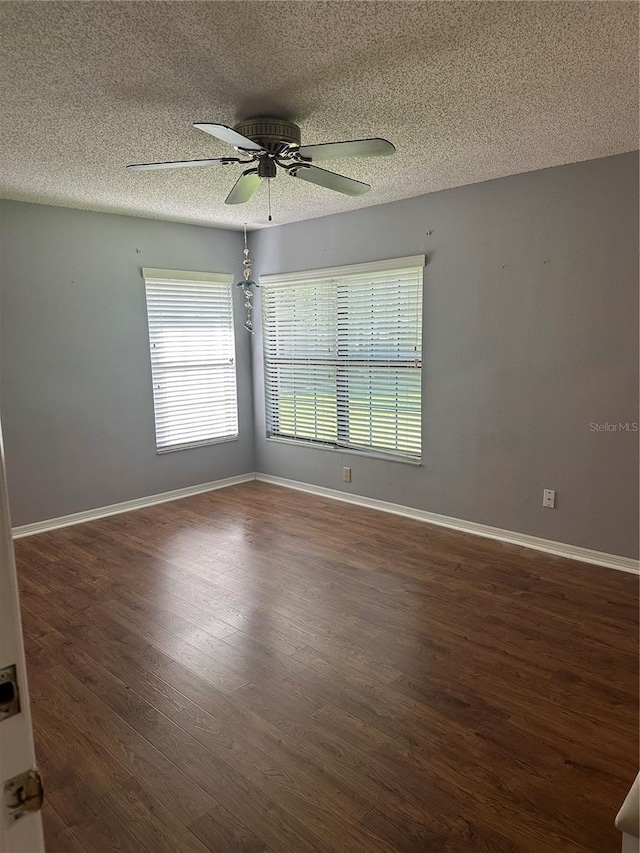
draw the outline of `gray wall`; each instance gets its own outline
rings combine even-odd
[[[638,432],[593,432],[589,425],[638,421],[638,156],[629,154],[512,177],[340,215],[255,232],[250,239],[257,270],[264,274],[359,262],[426,252],[424,307],[423,466],[418,467],[339,452],[265,441],[261,340],[254,338],[253,363],[256,424],[254,457],[249,336],[241,329],[241,295],[236,291],[240,441],[156,456],[142,266],[238,272],[242,237],[235,232],[6,201],[0,202],[1,401],[13,522],[22,524],[256,470],[625,556],[638,554]],[[540,500],[545,486],[558,490],[557,509],[543,509]],[[353,483],[341,483],[342,465],[353,467]]]
[[[624,556],[638,553],[638,433],[592,431],[590,423],[638,421],[638,157],[635,153],[530,173],[353,212],[255,232],[250,242],[258,273],[267,274],[427,253],[424,295],[423,466],[417,467],[328,450],[287,445],[265,440],[262,357],[260,339],[254,340],[254,379],[257,467],[259,471]],[[543,487],[557,489],[557,509],[544,509],[541,504]],[[353,467],[353,483],[341,483],[341,466]]]
[[[236,232],[2,200],[0,204],[1,358],[1,406],[13,524],[19,525],[253,471],[254,463],[249,335],[242,329],[242,294],[235,293],[240,440],[160,455],[155,452],[153,404],[142,266],[239,273],[243,238]]]

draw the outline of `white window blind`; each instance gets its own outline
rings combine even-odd
[[[305,273],[261,277],[265,375],[267,436],[377,452],[418,459],[421,453],[422,285],[424,257],[419,256],[371,264]]]
[[[165,270],[144,269],[151,361],[157,451],[164,452],[237,438],[238,430],[235,352],[232,297],[232,279],[231,275]]]

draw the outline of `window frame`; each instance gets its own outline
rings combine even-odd
[[[156,451],[158,455],[239,440],[238,380],[237,371],[237,346],[235,326],[233,275],[229,273],[143,268],[142,273],[145,292],[145,307],[147,320],[148,346],[150,365],[153,414]],[[154,343],[152,335],[149,286],[166,284],[168,286],[181,284],[194,285],[217,285],[228,291],[229,304],[228,329],[231,345],[229,353],[229,362],[232,367],[233,378],[229,384],[233,389],[233,397],[229,399],[235,412],[235,432],[196,440],[175,441],[170,444],[160,444],[158,411],[160,404],[156,394],[156,386],[158,365],[154,361],[153,353]],[[185,365],[190,365],[186,360]]]
[[[419,416],[420,446],[418,454],[402,451],[388,450],[372,445],[349,444],[344,433],[344,412],[341,412],[341,395],[338,389],[338,377],[341,371],[348,372],[343,359],[341,363],[336,340],[335,359],[327,359],[327,366],[332,361],[336,372],[336,440],[332,441],[273,433],[269,432],[269,404],[273,397],[267,388],[268,374],[266,311],[262,300],[262,319],[265,422],[265,437],[267,441],[283,443],[299,447],[303,446],[335,452],[353,454],[418,466],[422,465],[423,444],[422,427],[422,417],[423,311],[425,254],[399,258],[394,258],[360,264],[260,276],[260,286],[266,289],[318,282],[354,276],[358,277],[387,272],[405,272],[419,268],[422,272],[419,285],[418,334],[420,342],[420,352],[417,358],[419,374],[420,404]],[[339,289],[345,282],[339,282],[336,289],[337,305],[339,300]],[[271,422],[277,421],[278,417],[272,409]]]

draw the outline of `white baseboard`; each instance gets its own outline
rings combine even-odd
[[[375,499],[261,473],[257,473],[254,479],[365,507],[395,514],[456,530],[540,551],[554,555],[610,568],[634,574],[640,574],[639,562],[631,558],[605,553],[494,527]]]
[[[106,506],[12,528],[13,539],[23,537],[114,515],[215,490],[255,480],[255,472],[249,473],[170,491],[163,493]]]
[[[282,486],[341,501],[402,516],[456,530],[540,551],[554,555],[640,575],[639,561],[627,557],[614,555],[511,531],[375,499],[266,474],[252,472],[245,474],[81,512],[12,528],[13,538],[19,538],[118,514],[215,490],[255,480]]]

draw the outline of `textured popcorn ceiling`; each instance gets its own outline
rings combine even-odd
[[[233,149],[191,127],[194,121],[234,122],[250,115],[273,114],[292,118],[301,125],[304,144],[379,135],[390,139],[399,149],[394,157],[321,164],[374,185],[370,193],[354,199],[283,176],[271,183],[275,224],[349,210],[515,173],[624,152],[638,147],[637,3],[618,2],[314,2],[181,2],[0,2],[0,197],[238,228],[246,220],[250,228],[266,225],[266,185],[245,206],[229,207],[223,203],[240,167],[126,173],[126,163],[233,155]]]

